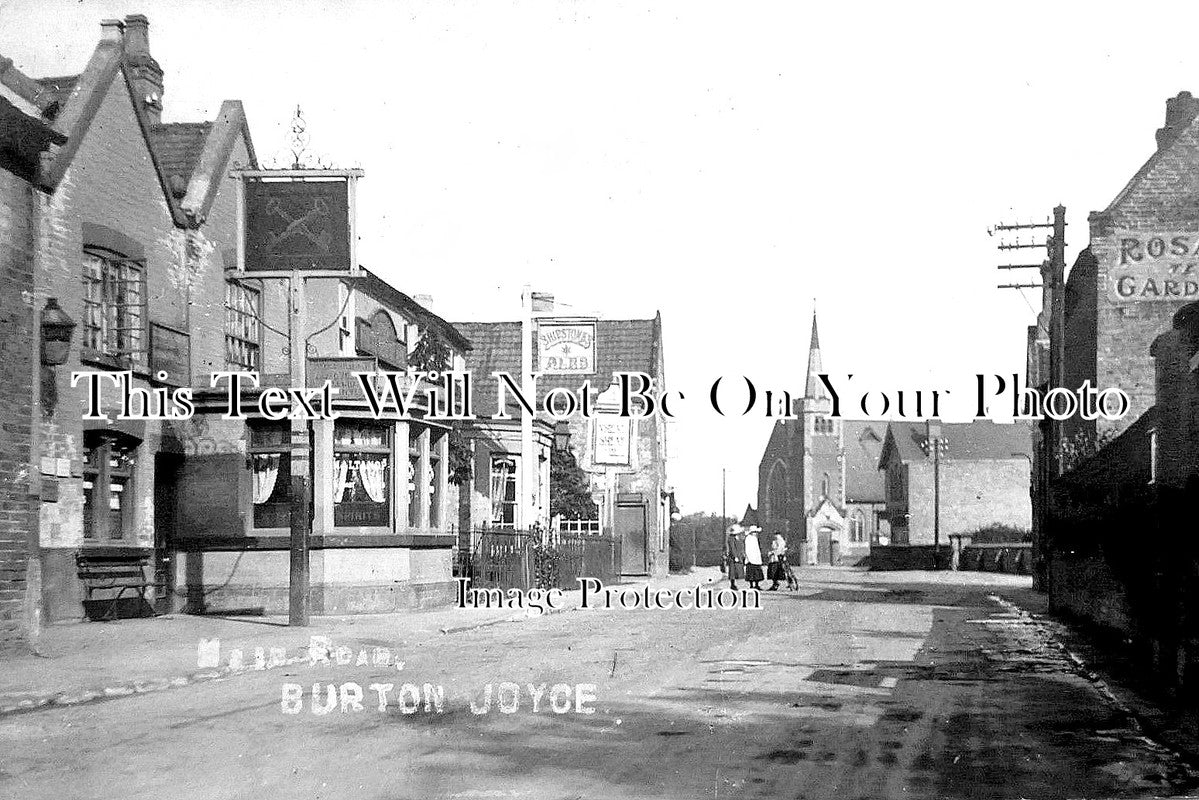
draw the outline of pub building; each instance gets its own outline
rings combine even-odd
[[[674,498],[667,476],[667,427],[659,416],[628,418],[619,416],[613,394],[616,373],[639,372],[651,377],[658,388],[666,388],[661,315],[646,319],[596,319],[556,315],[553,295],[534,292],[528,344],[534,371],[542,374],[535,385],[538,410],[551,392],[565,390],[577,396],[586,383],[592,388],[595,412],[590,420],[577,412],[558,422],[540,410],[532,421],[532,440],[528,456],[537,460],[534,469],[522,470],[521,409],[510,395],[506,397],[510,419],[492,419],[500,411],[496,391],[476,391],[474,410],[477,419],[464,427],[472,465],[470,480],[451,489],[458,510],[459,552],[476,551],[486,531],[529,530],[535,525],[611,540],[614,558],[613,573],[628,576],[661,576],[668,571],[670,529]],[[472,342],[465,364],[473,376],[489,376],[499,371],[519,376],[522,357],[522,322],[455,322],[455,326]],[[594,511],[582,519],[554,519],[550,502],[552,447],[570,451],[589,482]]]
[[[366,270],[360,280],[310,279],[307,318],[312,319],[306,385],[317,388],[327,380],[338,392],[334,401],[337,419],[310,421],[312,512],[310,603],[312,614],[371,613],[449,603],[452,598],[451,549],[455,541],[447,505],[449,429],[447,423],[428,420],[428,399],[422,390],[406,418],[374,417],[353,372],[409,372],[411,356],[423,336],[444,342],[443,362],[419,364],[422,369],[462,368],[469,342],[452,326]],[[186,454],[180,465],[175,546],[180,552],[172,580],[191,611],[260,608],[269,613],[287,612],[291,483],[290,421],[263,420],[257,409],[258,390],[243,387],[242,403],[247,419],[223,419],[228,406],[227,380],[214,389],[196,392],[196,416],[177,424]],[[262,386],[290,387],[290,377],[281,371],[261,373]],[[327,327],[330,309],[345,308],[335,327]],[[280,368],[268,360],[264,369]]]
[[[35,78],[0,56],[0,96],[49,128],[45,155],[28,176],[37,190],[4,210],[29,246],[33,278],[29,293],[43,356],[32,365],[28,460],[9,474],[32,499],[27,585],[33,634],[41,621],[100,616],[250,608],[286,612],[291,432],[260,419],[225,420],[204,406],[191,420],[118,419],[120,392],[104,381],[104,419],[85,419],[87,388],[72,384],[73,372],[128,373],[137,392],[208,386],[213,371],[258,371],[266,384],[289,385],[288,328],[296,323],[285,281],[238,274],[241,208],[235,171],[259,166],[241,102],[225,100],[211,121],[163,122],[165,72],[149,51],[149,20],[137,15],[100,23],[99,39],[84,70],[78,75]],[[312,423],[313,542],[311,587],[313,612],[372,611],[451,600],[450,537],[445,531],[446,428],[419,420],[376,422],[359,406],[337,421]],[[313,278],[307,282],[307,382],[340,381],[357,368],[404,369],[426,335],[439,339],[459,366],[468,344],[451,326],[365,270],[355,278]],[[294,228],[298,240],[327,241],[315,219]],[[119,570],[122,589],[103,589],[93,574]],[[5,552],[3,567],[18,569],[20,557]]]

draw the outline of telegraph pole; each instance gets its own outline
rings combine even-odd
[[[1038,269],[1041,276],[1041,283],[1024,283],[1002,284],[997,288],[1011,289],[1042,288],[1047,297],[1043,293],[1042,308],[1038,315],[1038,326],[1046,313],[1045,332],[1049,340],[1048,376],[1041,376],[1038,368],[1038,382],[1046,391],[1065,385],[1064,310],[1065,270],[1065,206],[1059,205],[1053,209],[1052,221],[1033,224],[1002,224],[995,226],[994,231],[1044,230],[1049,231],[1044,242],[1020,243],[1019,238],[1014,244],[1004,243],[999,245],[1000,250],[1046,247],[1047,259],[1041,264],[1002,264],[999,269]],[[1041,420],[1042,446],[1036,465],[1036,484],[1039,489],[1035,511],[1037,533],[1034,546],[1044,561],[1044,585],[1052,608],[1053,599],[1049,561],[1053,551],[1044,545],[1049,514],[1049,482],[1060,473],[1061,423],[1050,418]]]

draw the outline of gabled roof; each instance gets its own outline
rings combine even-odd
[[[1153,170],[1186,131],[1199,126],[1199,102],[1184,90],[1175,97],[1167,100],[1167,112],[1165,126],[1157,131],[1157,148],[1154,152],[1102,212],[1098,212],[1100,216],[1110,216],[1115,212]]]
[[[831,498],[825,496],[806,513],[806,518],[813,518],[819,515],[826,506],[832,509],[841,519],[845,519],[845,509],[831,500]]]
[[[164,173],[172,180],[176,176],[182,179],[184,187],[190,179],[200,157],[213,126],[212,122],[200,122],[196,123],[171,123],[152,125],[150,129],[150,142],[157,152]]]
[[[988,420],[978,420],[968,423],[947,423],[942,425],[942,436],[946,443],[943,453],[945,458],[963,460],[1001,460],[1030,458],[1032,450],[1031,427],[1025,422],[1001,424]],[[924,422],[890,422],[888,426],[885,440],[879,463],[880,469],[894,456],[905,462],[925,460],[926,456],[922,444],[927,436]]]
[[[885,502],[885,488],[884,477],[877,467],[886,431],[885,423],[866,420],[843,420],[843,449],[845,460],[846,503],[861,502]]]
[[[152,124],[136,98],[122,39],[107,35],[99,41],[84,71],[78,75],[33,79],[20,72],[9,59],[0,57],[0,82],[38,108],[55,130],[66,136],[66,141],[53,152],[38,181],[45,190],[54,191],[70,166],[114,80],[121,76],[158,178],[169,211],[177,227],[193,227],[202,223],[220,186],[238,134],[243,137],[252,167],[258,165],[240,101],[224,101],[215,122]]]
[[[596,371],[588,375],[547,375],[538,380],[538,398],[544,397],[550,389],[561,387],[576,391],[587,380],[595,391],[602,392],[610,386],[615,372],[642,372],[656,377],[656,365],[661,344],[661,318],[659,313],[654,319],[597,320],[595,341]],[[471,342],[473,347],[467,358],[467,370],[471,372],[477,384],[492,381],[491,374],[498,371],[508,372],[515,378],[519,376],[521,363],[521,324],[517,322],[457,322],[453,325]],[[476,415],[490,416],[496,413],[496,392],[477,392]],[[537,362],[537,342],[533,342],[533,364]]]

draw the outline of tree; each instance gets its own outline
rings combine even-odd
[[[551,451],[550,472],[550,516],[561,516],[566,519],[596,519],[598,510],[592,499],[589,478],[579,465],[572,451],[568,448],[564,449],[555,448]]]

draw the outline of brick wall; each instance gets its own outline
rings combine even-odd
[[[1113,297],[1112,285],[1126,269],[1121,263],[1121,240],[1126,234],[1190,234],[1189,256],[1166,261],[1194,264],[1199,261],[1194,255],[1199,237],[1199,207],[1193,200],[1199,193],[1199,124],[1192,120],[1174,136],[1163,139],[1164,147],[1158,151],[1106,211],[1090,215],[1090,249],[1096,259],[1096,273],[1088,288],[1096,297],[1096,377],[1099,387],[1118,386],[1129,394],[1133,406],[1121,421],[1098,420],[1099,430],[1122,431],[1154,404],[1154,369],[1148,353],[1154,338],[1170,329],[1173,316],[1179,309],[1199,297],[1184,295],[1180,288],[1175,296],[1136,295],[1130,298]],[[1196,283],[1199,276],[1194,270],[1188,276],[1176,276]]]
[[[942,460],[940,470],[940,539],[942,544],[948,544],[948,535],[970,533],[993,523],[1009,525],[1025,529],[1031,529],[1031,506],[1029,461],[1023,457],[1019,459],[974,461],[954,459]],[[909,488],[908,503],[910,544],[933,544],[935,536],[934,465],[929,461],[909,463]]]
[[[30,616],[37,603],[30,603],[30,588],[27,584],[30,532],[35,520],[36,501],[30,496],[29,473],[31,458],[31,439],[33,360],[31,348],[34,306],[28,294],[33,286],[32,197],[29,185],[5,170],[0,170],[0,652],[22,649],[27,644],[32,630]]]

